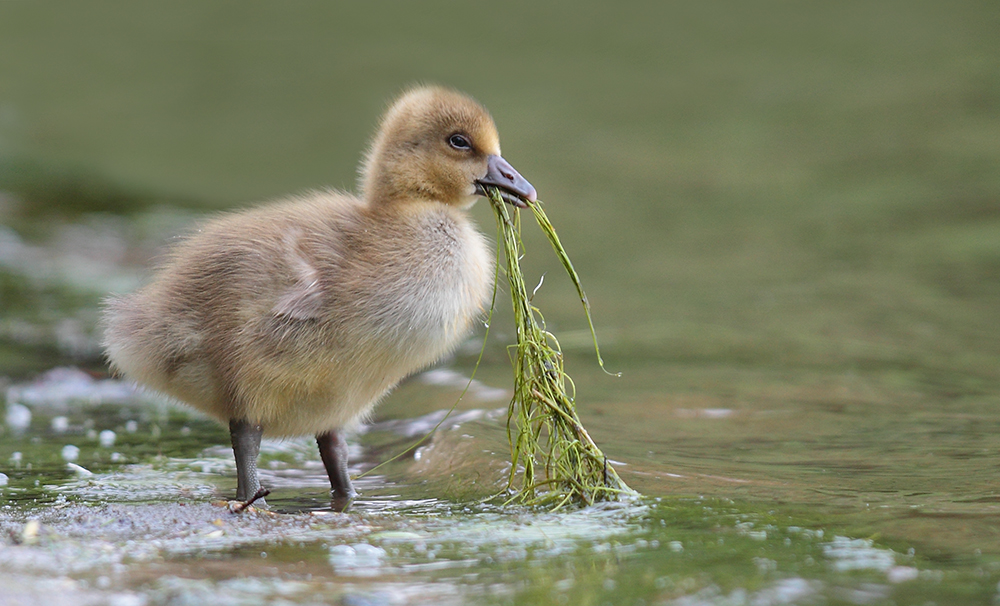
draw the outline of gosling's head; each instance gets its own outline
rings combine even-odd
[[[410,200],[431,200],[461,207],[472,205],[478,195],[484,195],[484,185],[494,185],[500,188],[504,201],[524,207],[524,200],[536,200],[536,190],[501,156],[498,133],[489,112],[473,99],[458,92],[438,87],[420,87],[407,92],[397,99],[385,114],[361,170],[362,194],[374,203],[381,204]]]

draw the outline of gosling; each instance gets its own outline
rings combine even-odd
[[[344,430],[361,421],[400,380],[440,359],[457,345],[483,310],[491,290],[493,255],[465,212],[489,186],[496,186],[506,202],[518,207],[536,199],[536,190],[501,155],[497,130],[487,110],[465,94],[439,87],[422,87],[405,92],[385,113],[360,169],[359,194],[325,191],[295,196],[210,220],[174,247],[149,284],[131,294],[108,299],[103,313],[104,345],[114,371],[228,423],[237,467],[237,501],[247,501],[262,494],[256,464],[262,436],[314,435],[331,485],[331,507],[343,511],[356,495],[349,476]]]

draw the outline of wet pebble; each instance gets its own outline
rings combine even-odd
[[[8,484],[9,480],[8,476],[0,471],[0,487],[6,486]]]
[[[20,541],[24,544],[33,544],[37,539],[41,526],[38,520],[34,519],[29,519],[24,525],[21,531]]]
[[[116,435],[114,431],[110,430],[102,430],[99,435],[99,442],[101,447],[105,448],[109,448],[114,445],[116,439]]]

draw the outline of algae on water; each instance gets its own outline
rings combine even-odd
[[[564,370],[562,353],[556,336],[546,330],[543,315],[531,303],[519,264],[522,251],[519,213],[511,211],[495,189],[490,188],[488,197],[495,212],[506,263],[505,268],[510,288],[517,334],[517,344],[512,347],[512,363],[514,367],[514,393],[508,411],[508,435],[512,452],[512,466],[507,487],[514,492],[509,502],[546,505],[558,508],[574,503],[585,505],[638,494],[623,482],[581,423],[575,408],[575,386]],[[572,264],[542,208],[540,201],[528,205],[540,227],[547,237],[580,296],[592,334],[599,363],[603,368],[587,300]]]

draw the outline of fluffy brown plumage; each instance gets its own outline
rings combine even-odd
[[[346,449],[338,432],[364,416],[403,377],[439,359],[460,341],[482,310],[490,289],[493,255],[465,213],[485,184],[500,185],[510,203],[535,197],[534,189],[501,158],[496,128],[488,112],[472,99],[451,90],[429,87],[412,90],[400,97],[385,114],[362,168],[360,195],[328,191],[293,197],[209,221],[176,246],[149,284],[133,294],[108,300],[104,318],[106,350],[114,368],[131,379],[176,398],[230,424],[238,463],[239,499],[250,499],[256,491],[255,449],[261,433],[278,436],[316,434],[331,478],[335,504],[342,507],[353,494],[346,472]]]

